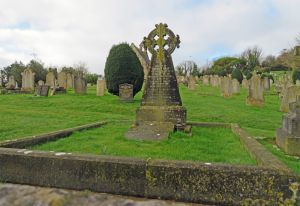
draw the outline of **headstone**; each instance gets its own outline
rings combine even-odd
[[[59,87],[62,87],[66,89],[67,87],[67,76],[66,72],[62,71],[59,73],[58,74],[58,83]]]
[[[248,89],[249,87],[249,83],[247,79],[243,79],[242,82],[242,84],[243,88]]]
[[[232,93],[235,94],[239,94],[240,92],[240,84],[238,80],[236,79],[232,79]]]
[[[189,76],[188,79],[188,89],[191,90],[195,90],[196,88],[196,81],[194,77],[193,76]]]
[[[24,91],[34,91],[34,87],[35,73],[29,68],[26,69],[21,73],[22,77],[22,86],[21,90]]]
[[[39,87],[40,86],[44,85],[44,81],[43,80],[39,80],[38,83]]]
[[[203,78],[203,84],[205,85],[209,85],[210,80],[209,77],[210,76],[204,75]]]
[[[74,86],[76,87],[74,87],[76,95],[77,94],[86,94],[87,90],[87,84],[85,79],[80,75],[78,76],[76,76],[75,79],[75,84]]]
[[[248,105],[255,106],[263,106],[264,104],[264,89],[263,82],[261,78],[261,77],[254,73],[252,77],[249,82],[249,86],[248,95],[246,102]]]
[[[128,102],[132,102],[133,100],[133,85],[131,84],[124,83],[126,84],[120,84],[119,87],[119,98],[121,101]]]
[[[221,95],[226,98],[231,97],[233,92],[232,89],[232,81],[230,77],[224,76],[226,77],[221,77],[221,83],[220,85]]]
[[[183,130],[186,128],[186,109],[182,107],[182,103],[179,91],[172,59],[171,55],[177,46],[178,49],[180,43],[179,36],[175,36],[173,32],[169,29],[167,25],[161,23],[156,25],[156,28],[150,32],[147,38],[145,36],[143,44],[145,49],[149,50],[152,55],[151,60],[151,66],[146,83],[141,103],[141,107],[137,109],[136,120],[135,126],[130,129],[126,135],[126,138],[133,139],[159,140],[168,138],[170,132],[174,132],[174,129]]]
[[[50,87],[51,86],[45,85],[38,85],[36,88],[36,95],[39,96],[48,96],[49,91]]]
[[[290,107],[288,113],[284,114],[282,124],[282,128],[277,129],[276,134],[276,142],[279,147],[285,152],[290,155],[296,156],[300,156],[300,96],[296,96],[296,102],[290,103],[289,107]]]
[[[296,85],[299,86],[300,86],[300,80],[296,80]]]
[[[67,73],[67,89],[73,89],[75,85],[74,86],[75,82],[74,83],[75,80],[74,75],[71,73]]]
[[[300,95],[300,86],[292,85],[294,86],[290,86],[284,91],[283,96],[281,102],[280,111],[284,112],[288,112],[289,110],[289,104],[296,101],[296,96]]]
[[[46,85],[50,86],[51,87],[55,87],[56,85],[56,81],[54,72],[51,71],[47,73],[46,78]]]
[[[9,89],[15,89],[16,87],[16,82],[14,76],[9,76],[8,82],[6,88]]]
[[[97,91],[96,95],[99,96],[104,96],[105,92],[105,80],[103,79],[98,79],[97,82]]]
[[[270,90],[270,81],[268,77],[264,77],[263,80],[264,89],[266,90]]]
[[[212,75],[214,76],[210,76],[210,82],[211,86],[216,87],[218,87],[220,82],[219,80],[219,76],[217,75]]]

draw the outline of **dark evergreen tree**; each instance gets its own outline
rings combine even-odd
[[[141,90],[143,84],[144,76],[143,68],[138,58],[134,52],[127,43],[120,43],[122,44],[114,45],[111,49],[107,58],[105,66],[105,76],[108,92],[109,92],[115,95],[119,95],[119,85],[126,83],[133,85],[133,96]]]

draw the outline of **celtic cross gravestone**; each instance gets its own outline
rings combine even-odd
[[[186,118],[186,109],[183,107],[179,91],[172,59],[171,55],[175,49],[179,47],[180,40],[178,35],[176,35],[170,30],[166,24],[161,23],[156,25],[156,28],[149,33],[148,37],[144,37],[143,45],[145,50],[147,50],[152,54],[150,71],[148,75],[141,103],[141,107],[137,109],[135,126],[131,128],[129,132],[126,135],[127,138],[140,139],[149,139],[154,140],[167,138],[170,132],[176,130],[185,128]]]

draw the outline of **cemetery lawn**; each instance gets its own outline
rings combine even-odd
[[[95,87],[88,88],[88,94],[80,96],[73,93],[73,91],[69,91],[67,95],[59,95],[47,98],[43,97],[34,97],[31,95],[0,95],[0,114],[1,118],[0,131],[0,141],[44,133],[77,126],[103,120],[115,121],[116,125],[122,121],[133,122],[135,118],[135,110],[139,107],[141,96],[141,92],[137,94],[133,103],[120,103],[117,97],[106,93],[105,97],[97,97],[95,94]],[[221,98],[219,89],[210,86],[198,85],[196,91],[189,91],[185,86],[180,86],[180,90],[183,104],[188,110],[188,121],[222,122],[233,123],[237,123],[251,135],[258,138],[266,138],[275,140],[275,131],[281,124],[282,114],[279,110],[280,104],[279,98],[274,91],[269,92],[265,97],[266,101],[263,108],[247,106],[245,103],[247,93],[245,89],[241,89],[241,94],[235,95],[229,99]],[[292,159],[284,155],[274,154],[284,159],[286,164],[300,174],[300,160]],[[87,137],[88,132],[98,131],[98,129],[88,131],[74,134],[74,139],[77,136]],[[220,130],[216,130],[221,136],[225,136],[226,131]],[[178,140],[175,133],[171,138],[169,144],[173,141]],[[272,146],[267,140],[266,147],[272,151]],[[209,131],[201,131],[205,133],[209,134]],[[97,154],[101,153],[97,150]],[[165,151],[157,151],[162,153]],[[85,145],[80,146],[85,147]]]
[[[183,133],[173,133],[168,140],[160,141],[148,141],[128,140],[124,138],[124,135],[131,126],[132,122],[121,122],[115,121],[98,128],[75,133],[69,137],[30,148],[31,149],[45,150],[59,152],[64,152],[87,153],[101,155],[108,155],[123,156],[159,159],[188,160],[195,160],[203,162],[216,162],[236,164],[246,164],[255,165],[256,163],[244,149],[236,135],[231,132],[231,129],[227,128],[220,128],[214,129],[195,127],[193,129],[193,136],[191,137]]]

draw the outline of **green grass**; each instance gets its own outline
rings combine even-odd
[[[45,98],[32,97],[32,95],[0,95],[0,114],[1,118],[0,131],[0,141],[57,130],[89,123],[101,120],[127,120],[132,123],[135,118],[135,109],[140,106],[141,92],[136,96],[134,103],[120,103],[117,97],[107,94],[103,97],[99,97],[95,96],[95,88],[89,88],[87,95],[80,96],[70,92],[66,95],[61,95]],[[195,91],[190,91],[181,85],[180,90],[184,106],[188,109],[188,121],[225,122],[237,123],[251,135],[255,137],[266,137],[273,140],[275,136],[275,131],[281,124],[282,114],[279,110],[280,104],[280,100],[273,90],[265,95],[265,106],[261,108],[248,106],[245,103],[247,94],[246,90],[242,89],[240,94],[228,99],[221,98],[219,89],[208,86],[199,85]],[[285,161],[288,165],[300,174],[299,163],[299,159],[294,162]],[[98,129],[74,134],[74,139],[76,136],[85,138],[89,132],[98,131]],[[289,160],[289,156],[274,154],[285,160]],[[214,136],[221,135],[224,133],[218,130]],[[91,153],[101,154],[98,150],[93,153],[91,149]],[[176,136],[176,135],[171,137],[171,143]],[[272,151],[272,147],[265,146]],[[198,132],[194,130],[194,135]],[[218,161],[213,159],[210,161]],[[82,144],[81,147],[86,147]]]
[[[113,122],[99,128],[82,132],[77,132],[69,137],[30,148],[33,149],[65,152],[88,153],[102,155],[109,155],[124,156],[148,158],[161,159],[190,160],[196,160],[204,162],[220,162],[238,164],[255,164],[255,162],[243,148],[239,141],[239,137],[235,136],[229,128],[220,128],[212,130],[208,128],[203,128],[197,127],[193,128],[193,136],[191,137],[183,133],[176,133],[172,134],[169,140],[159,141],[143,141],[125,140],[124,135],[128,130],[132,122]]]

